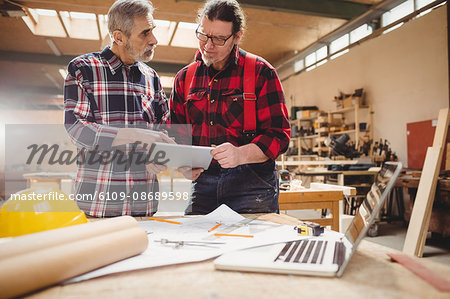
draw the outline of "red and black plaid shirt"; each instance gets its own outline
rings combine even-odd
[[[235,46],[224,69],[218,72],[211,67],[207,67],[203,62],[199,50],[196,55],[196,60],[201,62],[195,72],[187,99],[185,95],[185,79],[188,67],[183,68],[175,77],[174,88],[170,102],[171,124],[184,124],[188,123],[192,125],[192,144],[205,146],[218,145],[228,142],[236,146],[241,146],[249,143],[243,133],[244,115],[243,82],[244,64],[246,52]],[[290,138],[290,127],[284,95],[280,81],[274,68],[262,58],[258,57],[256,64],[256,78],[255,93],[257,98],[256,105],[256,137],[250,142],[257,145],[267,157],[274,160],[282,153],[287,150]],[[189,114],[186,119],[186,110]]]

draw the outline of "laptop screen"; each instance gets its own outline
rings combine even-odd
[[[373,223],[379,212],[385,200],[393,186],[402,168],[401,163],[397,162],[386,162],[381,169],[376,178],[376,179],[366,197],[360,206],[357,212],[345,234],[346,239],[352,244],[354,249],[361,239],[364,238],[367,231]]]

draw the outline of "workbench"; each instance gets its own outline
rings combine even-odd
[[[450,179],[447,177],[438,178],[436,193],[430,220],[429,231],[440,234],[442,236],[446,237],[450,236],[450,185]],[[408,174],[408,173],[400,175],[396,183],[395,188],[399,189],[396,195],[400,196],[399,201],[403,202],[403,194],[409,194],[409,207],[406,211],[400,211],[399,213],[402,219],[406,218],[409,222],[411,213],[417,192],[420,180],[420,171],[414,171],[415,175]]]
[[[215,270],[212,260],[202,262],[139,270],[114,274],[78,283],[48,288],[30,295],[29,298],[60,298],[71,297],[90,298],[94,297],[117,298],[346,298],[449,298],[448,293],[441,293],[400,265],[389,261],[386,253],[399,253],[398,251],[367,241],[363,240],[341,278],[325,278],[290,275],[236,272],[222,271]],[[443,277],[450,277],[450,267],[424,259],[414,258],[419,262],[438,273]]]
[[[343,192],[335,190],[326,191],[305,189],[301,191],[281,191],[279,197],[279,207],[280,211],[289,210],[314,209],[330,209],[330,218],[307,219],[323,226],[331,226],[331,230],[339,232],[340,228],[340,216],[339,201],[343,199]]]
[[[352,187],[341,186],[317,183],[311,183],[309,188],[296,191],[280,191],[279,198],[279,207],[280,211],[310,209],[329,209],[330,213],[328,218],[308,219],[308,221],[315,222],[323,226],[331,226],[331,230],[342,232],[341,218],[343,211],[343,203],[344,196],[352,196],[356,195],[356,189]]]

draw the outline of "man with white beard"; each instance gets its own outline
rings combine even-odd
[[[124,215],[147,216],[154,214],[157,208],[157,202],[153,194],[159,191],[156,175],[164,166],[137,161],[130,153],[135,154],[140,150],[144,154],[154,142],[173,142],[166,134],[152,129],[165,124],[168,118],[168,103],[157,73],[144,63],[152,59],[157,42],[153,32],[155,27],[152,14],[154,9],[151,3],[145,0],[119,0],[112,5],[108,13],[108,28],[112,43],[111,47],[107,46],[102,52],[89,53],[76,58],[69,63],[64,93],[65,115],[64,122],[68,133],[78,150],[88,150],[89,156],[84,158],[82,163],[77,163],[78,171],[74,188],[77,205],[87,214],[96,217],[108,217]]]

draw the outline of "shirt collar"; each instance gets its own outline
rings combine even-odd
[[[118,56],[112,52],[109,46],[106,46],[103,50],[100,55],[105,59],[108,64],[113,75],[120,69],[123,67],[130,69],[136,66],[138,70],[142,73],[144,73],[144,71],[143,67],[141,63],[137,62],[130,66],[124,64]]]

